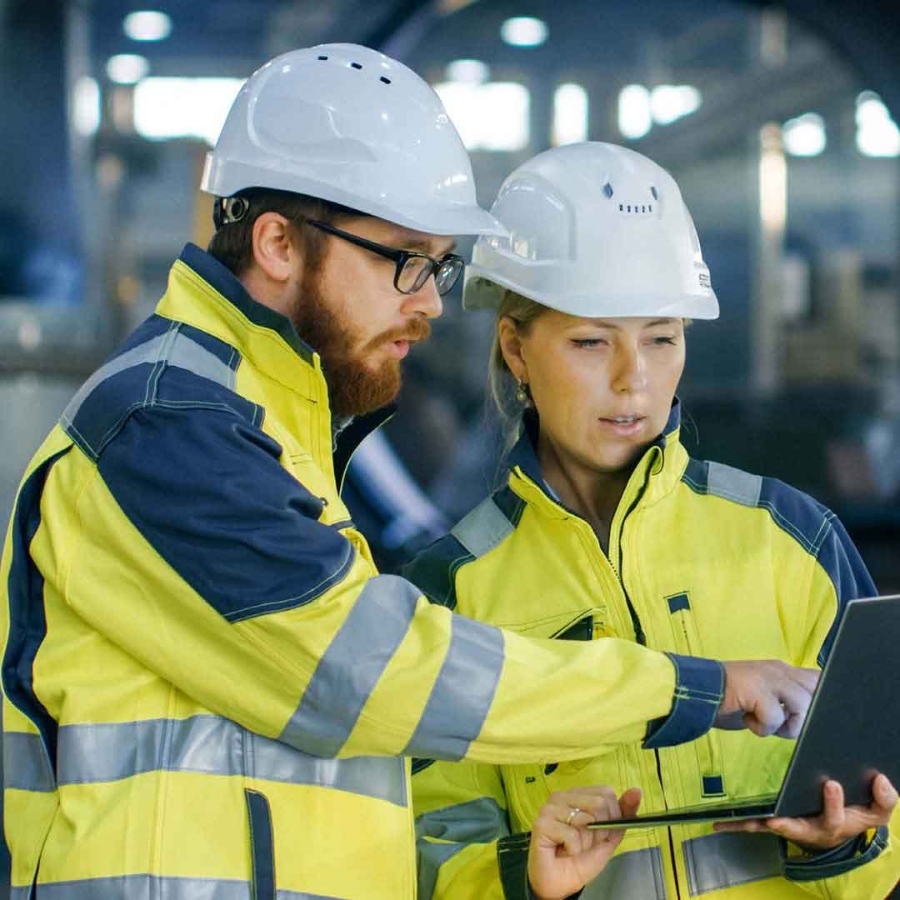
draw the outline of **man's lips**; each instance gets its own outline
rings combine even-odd
[[[408,340],[395,340],[387,343],[388,354],[398,359],[403,359],[408,353],[411,346],[412,342]]]

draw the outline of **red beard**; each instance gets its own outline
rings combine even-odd
[[[431,329],[428,319],[418,316],[405,326],[383,333],[354,352],[357,341],[355,337],[324,302],[315,279],[307,279],[308,284],[292,318],[299,336],[320,355],[328,387],[331,412],[334,418],[339,419],[366,414],[387,405],[397,397],[402,383],[400,360],[386,359],[375,368],[368,359],[377,348],[394,341],[403,340],[413,342],[426,339],[430,335]]]

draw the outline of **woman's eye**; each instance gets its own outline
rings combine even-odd
[[[665,344],[674,346],[676,342],[675,338],[670,336],[659,336],[654,338],[653,339],[653,343],[659,345]]]
[[[600,338],[590,338],[588,339],[573,339],[572,343],[579,347],[590,348],[606,342]]]

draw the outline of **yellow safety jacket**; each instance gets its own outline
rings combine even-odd
[[[79,391],[26,470],[4,545],[0,574],[6,835],[12,856],[13,900],[55,900],[317,898],[409,900],[415,896],[415,844],[406,756],[533,763],[597,753],[618,742],[664,744],[707,731],[721,695],[722,666],[708,660],[681,660],[624,641],[595,646],[529,641],[430,604],[407,580],[379,573],[338,492],[349,452],[371,424],[359,419],[334,439],[321,360],[300,342],[288,320],[254,301],[222,264],[190,244],[171,270],[169,286],[155,313]]]
[[[663,436],[644,454],[629,480],[614,517],[605,554],[588,523],[560,503],[542,479],[535,451],[538,422],[531,416],[509,459],[509,481],[406,567],[404,574],[440,605],[527,636],[602,643],[616,636],[668,652],[706,655],[719,659],[778,658],[806,668],[823,664],[842,607],[849,599],[876,593],[863,563],[837,518],[813,499],[775,480],[748,474],[720,464],[691,460],[678,439],[679,409],[677,401]],[[413,788],[419,838],[420,900],[524,900],[523,878],[530,826],[551,793],[594,784],[643,788],[642,812],[724,801],[778,791],[794,742],[742,732],[712,731],[691,743],[653,750],[634,742],[590,760],[502,766],[414,760]],[[583,892],[582,900],[681,900],[699,896],[738,900],[787,900],[811,895],[832,900],[881,900],[900,877],[900,857],[885,828],[827,853],[807,856],[771,835],[714,832],[710,823],[629,831],[608,868]],[[502,509],[506,524],[484,540],[483,521],[499,521]],[[582,683],[573,680],[563,689],[574,698],[582,696]]]

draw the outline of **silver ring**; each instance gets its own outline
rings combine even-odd
[[[583,811],[579,808],[575,807],[570,809],[568,816],[565,822],[567,826],[571,824],[575,816]]]

